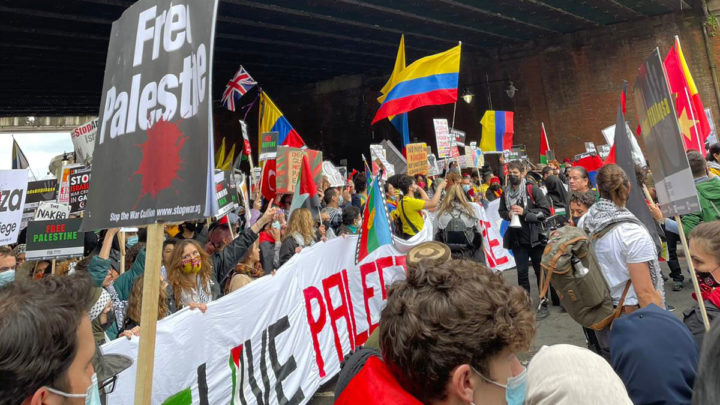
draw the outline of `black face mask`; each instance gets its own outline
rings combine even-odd
[[[187,222],[183,224],[184,229],[188,230],[189,231],[194,232],[196,228],[196,224],[194,223]]]
[[[508,178],[511,185],[516,186],[520,184],[521,182],[520,176],[512,175],[508,176]]]
[[[105,323],[101,323],[100,326],[101,326],[103,330],[107,330],[115,321],[115,314],[113,309],[112,309],[106,314],[107,320]]]
[[[578,223],[582,217],[572,217],[572,221],[575,226],[578,226]]]

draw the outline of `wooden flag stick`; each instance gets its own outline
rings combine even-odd
[[[677,223],[683,248],[685,253],[685,258],[688,264],[689,269],[698,304],[700,309],[703,322],[705,326],[706,332],[710,330],[710,324],[702,295],[700,289],[699,284],[692,260],[690,257],[690,253],[685,234],[679,214],[675,219]]]
[[[160,270],[162,258],[163,224],[153,224],[148,226],[144,280],[141,313],[141,327],[142,335],[140,339],[137,361],[136,387],[134,404],[151,404],[152,390],[157,319],[158,313],[160,281]]]
[[[235,236],[232,228],[233,228],[232,224],[229,217],[229,214],[226,214],[225,216],[227,220],[230,233],[232,241],[233,240],[235,239]]]
[[[52,275],[56,275],[56,259],[52,259],[51,264],[51,273]]]
[[[125,264],[126,248],[125,250],[126,242],[126,236],[125,232],[119,232],[117,236],[118,236],[118,242],[120,250],[120,265],[119,263],[120,269],[118,269],[118,270],[120,274],[124,273],[125,269]]]

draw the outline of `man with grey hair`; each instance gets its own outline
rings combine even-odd
[[[693,175],[701,208],[701,211],[689,214],[682,217],[682,225],[686,236],[698,225],[703,222],[708,222],[716,220],[720,218],[720,179],[716,177],[710,178],[707,172],[707,164],[703,155],[692,149],[687,155],[691,171]]]

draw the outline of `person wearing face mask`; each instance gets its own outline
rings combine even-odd
[[[595,192],[589,191],[584,193],[574,192],[571,193],[569,199],[569,208],[571,226],[582,227],[582,219],[595,202]]]
[[[343,209],[346,205],[343,195],[334,188],[328,188],[324,194],[324,200],[326,206],[322,211],[323,214],[327,214],[329,218],[326,225],[336,234],[338,229],[342,224],[342,215]]]
[[[18,265],[15,256],[10,248],[6,246],[0,246],[0,288],[8,284],[13,282],[15,279],[15,272]]]
[[[557,215],[569,216],[568,209],[568,194],[561,180],[554,173],[556,172],[549,166],[545,166],[542,170],[543,181],[547,189],[547,195],[554,209],[554,214]]]
[[[386,307],[382,311],[378,334],[383,358],[371,356],[340,394],[335,403],[341,405],[380,403],[407,404],[435,404],[522,405],[525,398],[527,372],[518,359],[517,354],[530,348],[535,332],[535,319],[528,296],[520,287],[507,285],[501,274],[494,273],[485,266],[472,261],[452,259],[440,264],[425,259],[408,271],[407,278],[389,287]]]
[[[546,238],[542,233],[542,222],[550,216],[550,206],[548,200],[538,186],[526,183],[523,165],[517,161],[508,162],[508,180],[510,184],[505,191],[498,208],[499,215],[504,219],[511,222],[515,216],[521,227],[509,227],[503,238],[503,248],[512,250],[517,266],[517,272],[518,284],[530,294],[531,290],[529,279],[529,263],[531,259],[539,290],[541,262],[543,252],[547,242]],[[543,302],[542,306],[538,309],[538,318],[543,319],[549,315],[547,303]],[[551,288],[552,303],[559,306],[559,299]]]
[[[88,310],[92,304],[92,281],[85,272],[61,277],[51,276],[36,282],[11,283],[0,291],[0,353],[12,353],[12,356],[0,356],[0,405],[73,403],[100,404],[100,387],[92,362],[96,350]]]
[[[689,237],[689,247],[691,259],[695,268],[702,296],[710,323],[712,324],[714,320],[720,318],[720,220],[701,224],[694,228]],[[693,335],[699,347],[701,347],[706,332],[700,311],[699,304],[683,312],[683,321]],[[694,292],[692,296],[696,302],[698,298]]]
[[[499,177],[493,175],[490,180],[490,184],[486,192],[485,196],[488,201],[493,201],[503,196],[503,190],[501,186]]]

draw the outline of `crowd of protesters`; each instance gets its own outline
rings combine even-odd
[[[363,358],[352,374],[345,371],[337,403],[366,403],[391,398],[391,403],[560,404],[593,403],[720,404],[720,377],[717,365],[720,337],[717,315],[720,311],[720,176],[720,144],[710,146],[707,156],[691,150],[688,157],[700,200],[701,211],[683,216],[681,223],[663,217],[654,201],[647,202],[670,250],[668,264],[675,291],[683,290],[686,277],[677,258],[678,226],[689,235],[690,256],[700,283],[701,297],[714,328],[706,334],[699,307],[685,308],[681,322],[665,300],[664,276],[658,261],[660,254],[648,230],[626,206],[630,192],[629,174],[615,164],[601,167],[593,184],[586,168],[551,161],[543,168],[521,161],[501,162],[501,167],[461,171],[456,164],[437,176],[394,174],[381,183],[391,227],[396,238],[413,239],[431,222],[435,239],[448,251],[443,260],[408,262],[407,278],[391,286],[375,339],[380,345],[373,353],[355,352]],[[147,239],[143,230],[127,235],[126,246],[120,246],[119,229],[109,229],[86,236],[85,257],[51,264],[47,261],[26,261],[22,234],[17,246],[0,246],[0,404],[51,403],[84,398],[87,403],[112,391],[115,376],[129,366],[129,359],[102,354],[99,346],[114,339],[141,336],[141,310]],[[253,195],[247,224],[243,214],[166,226],[163,245],[158,320],[186,307],[208,312],[207,303],[245,287],[259,277],[271,276],[304,249],[331,238],[346,238],[359,233],[370,186],[365,173],[357,173],[343,186],[332,188],[326,180],[313,200],[318,210],[291,208],[292,194],[279,195],[272,202]],[[528,364],[520,362],[518,354],[532,347],[538,321],[548,316],[547,299],[534,306],[529,270],[532,264],[539,292],[548,227],[579,227],[589,235],[601,235],[593,241],[594,252],[613,301],[621,316],[603,330],[584,329],[589,349],[560,344],[540,349]],[[504,232],[503,247],[511,251],[517,265],[517,286],[510,286],[500,274],[486,267],[478,212],[499,199],[498,214],[512,225]],[[549,289],[550,304],[560,306],[560,300],[554,288]],[[639,180],[652,189],[643,168]],[[120,265],[120,251],[125,251],[125,266]]]

